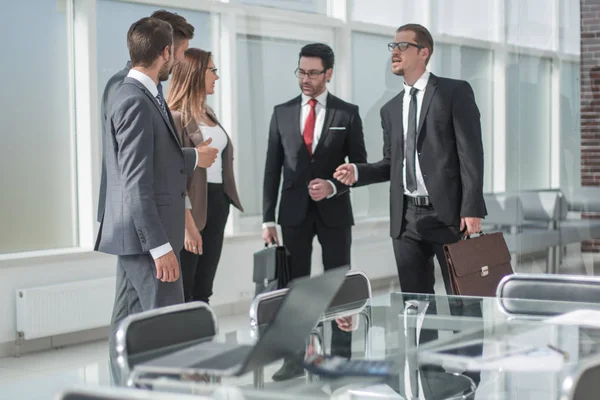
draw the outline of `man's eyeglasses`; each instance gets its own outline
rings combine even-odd
[[[214,67],[210,67],[209,70],[216,75],[218,70],[218,68]]]
[[[311,79],[315,79],[322,74],[325,73],[325,70],[321,71],[309,71],[307,72],[297,68],[294,73],[299,79],[303,79],[307,76]]]
[[[404,51],[410,46],[420,49],[424,48],[426,47],[418,44],[407,42],[401,42],[395,43],[397,42],[392,42],[388,44],[388,48],[390,52],[394,50],[397,47],[400,51]]]

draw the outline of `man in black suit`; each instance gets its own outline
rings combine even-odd
[[[438,258],[447,294],[452,294],[443,245],[456,242],[465,234],[470,235],[480,232],[482,219],[487,213],[483,195],[483,150],[479,112],[471,86],[465,81],[438,77],[427,71],[426,67],[433,51],[433,38],[425,27],[413,23],[398,28],[394,41],[387,46],[392,53],[392,73],[404,77],[404,90],[381,108],[384,148],[383,159],[373,164],[360,163],[340,165],[333,177],[348,185],[360,186],[390,180],[390,229],[401,289],[405,301],[411,298],[410,293],[434,294],[434,256]],[[459,299],[452,299],[449,304],[451,314],[476,317],[482,317],[479,302],[464,302]],[[420,343],[437,339],[437,331],[421,330]],[[480,378],[478,372],[467,372],[469,376],[478,384]],[[481,354],[481,347],[464,351],[468,355]],[[426,314],[436,314],[436,303],[432,301]]]
[[[381,108],[381,115],[384,143],[384,158],[373,164],[360,163],[340,165],[334,176],[345,184],[360,186],[390,180],[390,229],[402,293],[434,293],[433,255],[438,258],[447,293],[451,293],[448,272],[442,245],[458,241],[464,233],[469,235],[480,232],[482,219],[487,213],[483,195],[483,151],[479,111],[470,85],[466,81],[437,77],[425,69],[433,51],[433,38],[425,27],[415,24],[400,26],[389,48],[392,52],[392,72],[404,78],[404,90]]]
[[[264,178],[263,205],[263,238],[266,243],[279,243],[274,219],[283,168],[283,182],[277,222],[281,225],[283,241],[291,255],[291,279],[310,275],[313,239],[316,235],[322,247],[324,270],[350,264],[351,227],[354,223],[350,198],[349,187],[332,178],[335,168],[347,158],[354,163],[366,163],[366,153],[361,120],[357,106],[347,103],[328,92],[326,86],[333,74],[334,54],[330,47],[324,44],[310,44],[302,48],[296,73],[301,91],[301,95],[274,108],[270,128]],[[339,320],[339,325],[333,324],[332,352],[350,357],[350,345],[349,334],[341,330],[346,324]],[[303,373],[302,368],[287,360],[283,368],[274,375],[273,380],[283,380]]]

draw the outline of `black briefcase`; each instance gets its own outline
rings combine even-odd
[[[255,295],[265,292],[286,288],[290,280],[290,255],[288,250],[283,246],[265,244],[265,248],[255,253],[254,254],[253,281],[256,285]]]

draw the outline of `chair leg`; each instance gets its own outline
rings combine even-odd
[[[254,387],[257,389],[264,389],[264,368],[260,368],[254,371]]]

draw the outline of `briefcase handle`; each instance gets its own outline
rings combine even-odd
[[[272,238],[271,243],[266,243],[265,241],[264,247],[267,248],[270,246],[274,247],[278,245]]]
[[[480,231],[475,234],[478,237],[486,235],[483,231],[480,230]],[[466,240],[471,238],[471,235],[467,235],[463,236],[461,240]],[[466,232],[466,227],[465,230]]]

